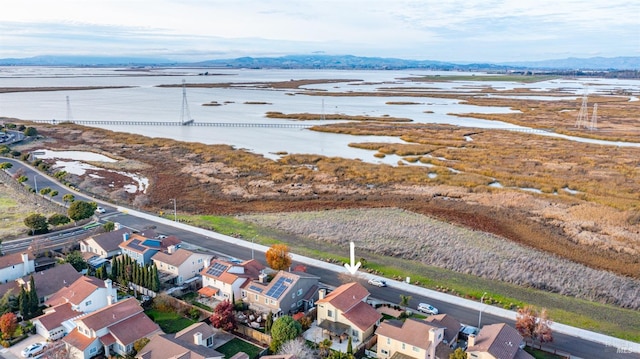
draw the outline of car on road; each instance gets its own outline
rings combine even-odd
[[[99,213],[102,214],[106,212],[107,211],[103,208],[99,206],[98,206],[95,211],[97,212],[95,213]]]
[[[46,344],[42,343],[33,343],[22,350],[21,355],[26,358],[34,357],[35,356],[43,352],[46,348]]]
[[[368,281],[369,284],[380,287],[386,287],[387,285],[385,281],[377,278],[373,278]]]
[[[418,311],[428,314],[432,314],[435,315],[439,313],[438,309],[431,305],[426,303],[419,303],[418,307]]]

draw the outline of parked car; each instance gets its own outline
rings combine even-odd
[[[386,287],[387,285],[385,281],[380,279],[374,278],[373,278],[368,281],[369,284],[380,287]]]
[[[438,309],[429,304],[425,303],[420,303],[418,306],[418,311],[428,314],[434,314],[434,315],[439,313]]]
[[[103,208],[99,206],[96,209],[96,213],[98,213],[102,214],[106,212],[107,211]]]
[[[46,344],[42,343],[33,343],[22,350],[21,355],[26,358],[34,357],[35,356],[43,352],[46,348]]]

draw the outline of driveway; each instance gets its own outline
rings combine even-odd
[[[12,346],[8,348],[2,348],[0,351],[0,357],[6,359],[13,359],[22,358],[21,353],[22,350],[29,345],[38,342],[46,342],[45,338],[38,334],[34,334]]]

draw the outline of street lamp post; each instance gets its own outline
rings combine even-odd
[[[478,330],[480,329],[481,323],[481,315],[483,310],[482,307],[479,313]],[[483,300],[486,294],[487,294],[485,291],[481,298],[481,304],[483,304]]]
[[[174,221],[177,222],[177,211],[176,200],[177,199],[173,198],[169,200],[172,201],[174,206]]]

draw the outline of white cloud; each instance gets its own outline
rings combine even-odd
[[[524,0],[516,1],[368,0],[260,0],[231,1],[213,0],[58,0],[20,0],[0,11],[0,57],[25,57],[40,54],[107,51],[119,55],[160,55],[187,60],[247,56],[273,55],[322,51],[327,53],[443,60],[492,61],[533,60],[556,54],[587,55],[595,52],[605,56],[638,56],[640,49],[640,15],[640,3],[626,0]]]

